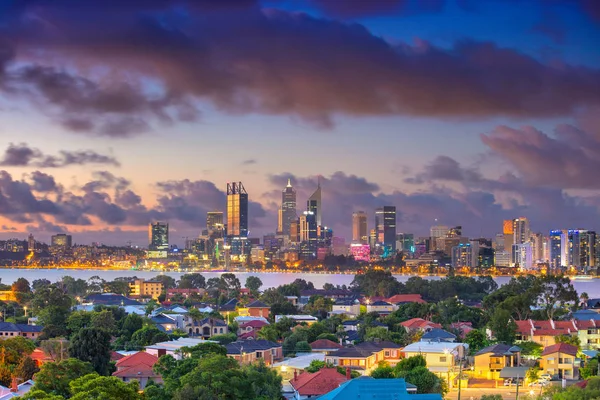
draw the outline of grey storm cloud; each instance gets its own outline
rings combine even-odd
[[[24,143],[14,144],[10,143],[0,161],[0,166],[9,167],[24,167],[47,168],[60,168],[75,165],[80,165],[93,164],[102,165],[121,166],[115,157],[100,154],[95,151],[91,150],[68,151],[64,150],[60,151],[58,155],[50,155],[44,154],[41,150],[31,147]]]
[[[179,0],[118,1],[31,0],[0,5],[0,35],[7,38],[0,43],[0,92],[28,98],[64,127],[77,132],[122,137],[152,129],[153,123],[168,124],[177,121],[192,121],[200,117],[203,101],[223,112],[239,114],[252,113],[298,117],[322,127],[332,127],[334,115],[398,115],[444,117],[554,117],[572,114],[576,109],[600,103],[600,71],[594,68],[564,64],[545,64],[529,55],[488,42],[462,40],[445,49],[418,40],[413,44],[392,44],[371,33],[363,25],[273,9],[264,9],[255,1],[220,2]],[[366,15],[385,12],[389,8],[403,10],[425,5],[434,13],[445,2],[387,1],[312,1],[328,15]]]

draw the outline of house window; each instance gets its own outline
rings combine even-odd
[[[359,360],[359,365],[361,366],[365,366],[365,360]]]
[[[258,359],[263,358],[263,352],[256,352],[256,358]]]
[[[384,354],[385,357],[390,357],[390,351],[385,351]]]
[[[446,363],[447,361],[447,357],[445,356],[441,356],[439,359],[440,362],[442,363]]]

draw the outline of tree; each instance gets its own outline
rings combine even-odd
[[[281,391],[282,377],[275,371],[277,370],[267,367],[263,362],[256,364],[251,364],[243,367],[243,371],[246,377],[246,380],[250,387],[253,394],[253,398],[258,399],[277,399],[281,398]]]
[[[29,357],[24,357],[21,361],[17,367],[16,372],[15,370],[16,375],[24,381],[31,379],[35,373],[39,371],[39,369],[33,359]]]
[[[108,310],[104,309],[104,310],[97,312],[93,312],[91,318],[91,327],[97,329],[104,329],[111,333],[116,331],[116,322],[112,312]]]
[[[75,380],[69,384],[72,395],[71,400],[101,400],[108,399],[131,400],[139,400],[143,399],[142,395],[138,393],[138,383],[136,380],[126,383],[115,377],[110,377],[100,376],[96,374],[89,374]]]
[[[119,294],[119,295],[128,296],[131,290],[128,282],[119,280],[115,280],[108,282],[104,282],[103,289],[105,292]]]
[[[543,346],[538,343],[531,341],[523,341],[518,344],[518,347],[521,348],[521,356],[529,356],[534,359],[540,358],[543,350]]]
[[[372,371],[370,376],[373,378],[378,379],[384,379],[393,378],[395,377],[394,372],[394,368],[390,367],[388,363],[384,361],[383,361],[379,363],[377,368]]]
[[[168,335],[160,330],[154,326],[146,326],[134,333],[131,337],[131,341],[136,347],[140,348],[160,342],[169,340]]]
[[[578,336],[574,336],[566,334],[564,334],[555,337],[555,342],[558,343],[562,343],[569,344],[575,346],[579,349],[580,349],[580,340]]]
[[[35,385],[33,390],[39,390],[46,393],[66,397],[70,397],[69,383],[78,378],[94,372],[94,368],[90,363],[81,361],[77,359],[71,358],[56,363],[52,362],[46,363],[41,366],[40,371],[36,373]]]
[[[125,337],[126,340],[130,340],[132,335],[137,331],[143,327],[143,321],[142,317],[134,313],[132,313],[127,315],[123,322],[121,329],[121,335]]]
[[[219,344],[224,345],[228,344],[237,340],[237,335],[234,333],[229,333],[225,334],[215,335],[210,338],[210,340],[217,341]]]
[[[480,397],[480,400],[503,400],[503,399],[502,395],[498,394],[485,394]]]
[[[540,375],[540,371],[539,367],[535,366],[527,370],[526,374],[526,378],[528,382],[534,382],[538,380],[539,380]]]
[[[68,350],[69,342],[64,339],[49,339],[47,340],[42,340],[40,343],[40,347],[44,352],[50,356],[53,361],[58,362],[69,358],[68,354]]]
[[[280,338],[280,333],[276,326],[274,325],[265,325],[257,332],[257,336],[258,338],[267,340],[275,342],[279,340]]]
[[[167,275],[158,275],[151,280],[155,281],[160,281],[163,285],[164,290],[170,289],[176,287],[176,280],[173,278]]]
[[[69,354],[73,357],[86,362],[90,362],[94,368],[96,372],[102,375],[107,375],[110,361],[110,351],[111,353],[110,343],[111,335],[104,329],[83,328],[73,337],[69,347]]]
[[[89,289],[88,284],[85,280],[81,279],[75,279],[69,276],[64,276],[60,282],[67,294],[75,297],[80,296],[85,296],[88,292]]]
[[[333,365],[325,363],[324,361],[318,360],[312,360],[307,368],[305,369],[307,372],[314,373],[325,367],[332,367]]]
[[[241,288],[241,284],[238,278],[232,273],[223,273],[220,278],[223,289],[227,291],[228,297],[231,297],[235,292],[239,292]]]
[[[383,327],[367,327],[364,339],[365,341],[382,340],[388,341],[391,340],[391,334],[387,328]]]
[[[311,347],[307,341],[300,341],[296,343],[295,348],[296,353],[308,353],[312,352],[312,348]]]
[[[587,361],[584,367],[580,368],[579,372],[582,379],[587,379],[598,375],[598,360],[599,359],[595,358]]]
[[[539,290],[538,305],[544,308],[546,314],[548,319],[553,319],[555,311],[557,306],[563,308],[568,305],[576,306],[578,302],[578,295],[569,278],[565,276],[546,275],[538,279]]]
[[[46,287],[51,285],[51,281],[47,279],[43,278],[39,279],[37,279],[32,281],[31,287],[33,291],[37,290],[43,287]]]
[[[476,353],[483,348],[489,345],[489,341],[487,339],[486,335],[481,330],[475,329],[466,334],[464,342],[469,345],[469,350],[472,355]]]
[[[196,289],[205,288],[206,284],[206,280],[204,276],[198,273],[194,273],[190,274],[186,274],[181,277],[178,284],[178,288],[185,289]]]
[[[91,325],[92,313],[87,311],[76,311],[72,313],[67,319],[66,328],[72,333],[76,333],[80,330],[86,327],[90,327]]]
[[[245,287],[249,289],[253,295],[254,296],[258,296],[260,288],[263,284],[259,277],[254,276],[250,276],[246,279],[245,286]]]
[[[31,291],[30,284],[28,280],[24,278],[20,277],[22,278],[19,278],[13,283],[11,288],[14,293],[30,293]]]
[[[493,314],[491,318],[489,323],[489,327],[498,341],[503,343],[510,344],[514,343],[516,331],[516,324],[508,311],[501,308],[497,308]]]
[[[369,270],[364,274],[355,276],[351,284],[351,290],[362,293],[370,297],[373,296],[383,296],[388,297],[400,293],[404,290],[404,285],[397,280],[389,271],[375,270]]]

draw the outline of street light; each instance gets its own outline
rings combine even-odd
[[[27,317],[27,306],[24,306],[24,309],[25,317]]]

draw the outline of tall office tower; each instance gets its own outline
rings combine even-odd
[[[206,225],[208,231],[215,230],[222,230],[223,228],[223,212],[217,211],[213,211],[211,212],[207,212],[207,221]]]
[[[291,184],[291,180],[289,178],[286,188],[282,192],[281,215],[281,231],[284,235],[289,236],[291,223],[297,219],[296,204],[296,192]],[[320,206],[320,188],[319,191],[319,208]]]
[[[300,223],[299,219],[297,219],[291,223],[290,228],[290,236],[289,238],[291,243],[299,243],[300,241]]]
[[[353,229],[352,238],[353,243],[358,243],[367,244],[368,242],[367,218],[367,214],[363,211],[357,211],[353,213],[352,218],[353,223],[352,224]]]
[[[563,230],[551,230],[549,239],[550,255],[550,260],[549,258],[551,268],[557,270],[563,267],[567,266],[568,260],[568,232]]]
[[[317,228],[315,214],[310,211],[304,211],[299,220],[300,242],[316,242],[318,237],[317,232]]]
[[[492,246],[495,251],[504,251],[505,247],[505,241],[504,234],[502,233],[498,233],[497,235],[496,233]]]
[[[276,233],[279,235],[283,234],[283,212],[282,208],[279,208],[278,211],[278,220]]]
[[[30,252],[35,251],[35,248],[36,242],[34,237],[33,234],[29,234],[28,239],[28,251]]]
[[[596,260],[596,234],[594,231],[580,230],[568,230],[568,266],[577,267],[591,267],[595,266]]]
[[[51,246],[55,247],[59,247],[63,248],[68,249],[72,247],[72,237],[71,235],[63,234],[57,234],[52,236],[51,237]]]
[[[396,236],[396,248],[401,251],[408,253],[415,253],[415,242],[413,234],[403,233],[398,233]]]
[[[446,237],[449,231],[449,230],[448,226],[440,225],[435,225],[437,226],[432,226],[430,229],[430,237],[432,238],[432,242],[435,242],[435,239],[439,237]]]
[[[377,233],[377,242],[384,247],[384,254],[391,255],[396,252],[396,206],[383,206],[385,207],[378,208],[375,213],[376,222],[375,222]]]
[[[377,230],[375,229],[371,229],[370,231],[369,240],[369,244],[372,251],[374,250],[377,244]]]
[[[307,211],[312,212],[315,216],[317,226],[322,226],[322,213],[321,192],[321,188],[319,180],[317,188],[313,194],[311,195],[307,201]]]
[[[227,183],[227,224],[228,236],[246,238],[248,235],[248,195],[241,181],[232,183]]]
[[[530,239],[530,231],[529,222],[526,217],[521,217],[513,220],[513,244],[520,244],[528,242]]]
[[[153,251],[165,251],[169,249],[169,227],[168,223],[157,222],[155,223],[149,223],[149,249]]]
[[[528,243],[514,244],[512,246],[512,257],[515,266],[525,269],[531,269],[533,265],[533,259],[532,248],[531,243],[527,242]]]
[[[544,262],[544,236],[540,233],[535,233],[531,235],[532,251],[532,257],[534,262]]]
[[[511,247],[513,243],[514,245],[514,229],[513,220],[505,220],[504,219],[503,224],[504,245],[506,251],[511,252]]]
[[[456,269],[462,268],[464,267],[469,268],[473,268],[477,267],[479,251],[479,247],[478,242],[474,241],[470,243],[460,244],[452,248],[451,254],[452,262],[452,266]]]

